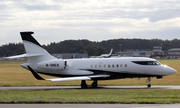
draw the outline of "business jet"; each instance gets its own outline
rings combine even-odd
[[[68,59],[64,60],[62,59],[58,59],[49,54],[33,37],[32,34],[35,32],[20,32],[23,42],[25,48],[26,54],[9,57],[9,58],[26,57],[28,58],[27,63],[20,65],[24,68],[32,72],[33,75],[36,79],[41,80],[60,81],[64,81],[81,80],[81,88],[87,88],[86,80],[93,80],[92,87],[96,88],[98,85],[98,80],[109,80],[127,78],[142,78],[147,77],[148,84],[147,87],[151,87],[150,81],[151,82],[151,77],[155,77],[158,79],[163,77],[164,76],[170,75],[175,73],[178,72],[174,69],[165,65],[163,65],[156,60],[155,59],[138,57],[134,57],[114,58],[100,58],[72,59]],[[61,78],[46,79],[42,78],[39,74],[43,74],[53,76],[59,77]]]

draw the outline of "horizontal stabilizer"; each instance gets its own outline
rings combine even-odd
[[[27,53],[27,54],[18,55],[14,56],[7,57],[7,58],[12,59],[25,57],[29,57],[38,56],[42,56],[42,54],[31,54]]]

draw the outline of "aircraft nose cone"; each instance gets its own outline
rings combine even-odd
[[[174,74],[177,72],[176,70],[172,68],[172,69],[171,73]]]
[[[177,72],[176,70],[170,67],[168,67],[167,71],[169,75],[174,74]]]

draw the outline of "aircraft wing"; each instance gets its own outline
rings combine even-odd
[[[73,77],[61,78],[47,79],[45,80],[56,81],[66,81],[79,80],[90,80],[92,79],[86,76],[82,76],[80,77]]]
[[[84,76],[72,77],[60,78],[46,79],[42,78],[38,73],[29,66],[28,67],[29,69],[32,73],[36,79],[40,80],[44,80],[57,81],[66,81],[79,80],[92,80],[94,78],[103,78],[110,77],[110,75],[102,75],[104,74],[100,75],[96,75]]]
[[[99,78],[110,77],[110,75],[90,75],[92,76],[87,76],[73,77],[61,78],[47,79],[45,80],[58,81],[65,81],[78,80],[91,80],[93,78]]]

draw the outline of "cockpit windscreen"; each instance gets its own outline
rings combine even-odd
[[[131,61],[134,63],[141,65],[160,65],[162,64],[157,61]]]

